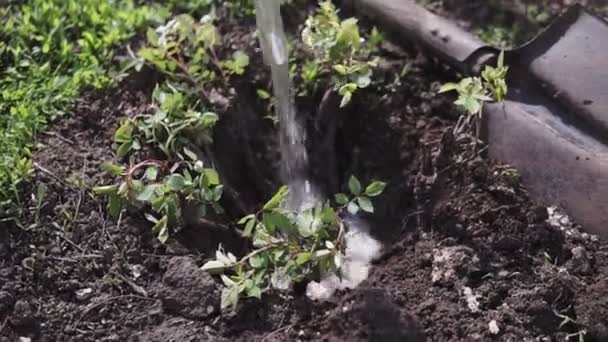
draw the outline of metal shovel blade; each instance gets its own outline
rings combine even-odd
[[[522,181],[534,198],[547,205],[558,204],[588,231],[608,239],[608,134],[608,23],[587,13],[579,5],[572,7],[531,42],[519,48],[506,52],[506,60],[511,69],[508,81],[510,89],[505,103],[485,104],[483,118],[483,138],[489,145],[488,152],[491,158],[514,165],[521,173]],[[478,39],[448,21],[429,12],[411,0],[351,0],[348,4],[367,16],[378,21],[391,31],[395,31],[409,43],[414,39],[430,51],[464,72],[474,73],[499,53],[497,49],[483,45]]]
[[[589,232],[608,238],[608,148],[605,144],[608,136],[608,25],[603,21],[587,13],[579,5],[571,8],[529,44],[508,53],[508,59],[512,66],[511,91],[504,104],[490,104],[484,108],[485,140],[489,142],[489,153],[491,157],[508,162],[520,170],[524,182],[532,195],[545,204],[559,204]]]

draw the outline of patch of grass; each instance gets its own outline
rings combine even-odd
[[[168,7],[138,5],[132,0],[99,1],[95,0],[68,1],[60,0],[27,0],[0,8],[0,119],[0,204],[19,206],[19,186],[31,172],[31,151],[36,147],[33,142],[37,134],[52,120],[68,112],[82,88],[102,88],[112,84],[111,66],[116,48],[131,37],[141,28],[152,22],[157,22],[168,14]]]

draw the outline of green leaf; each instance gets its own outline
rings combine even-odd
[[[335,194],[335,199],[338,204],[344,206],[342,205],[346,205],[348,203],[349,199],[347,195],[343,193],[337,193],[339,194]]]
[[[244,224],[250,220],[255,218],[255,214],[250,214],[246,216],[245,216],[238,221],[238,224],[242,225],[243,224]]]
[[[132,139],[132,133],[134,128],[133,124],[129,121],[127,121],[121,125],[115,132],[114,137],[115,142],[119,143],[123,143],[130,142]]]
[[[358,25],[357,24],[358,20],[355,18],[350,18],[341,22],[339,31],[337,37],[336,42],[341,45],[349,47],[353,49],[359,49],[361,42]]]
[[[341,64],[338,64],[333,66],[333,69],[341,75],[346,75],[347,71],[345,66]]]
[[[184,155],[186,155],[189,159],[193,161],[197,161],[199,159],[196,153],[188,148],[186,147],[184,147],[183,150]]]
[[[248,55],[243,51],[242,50],[238,50],[233,53],[233,59],[236,65],[241,69],[249,65],[250,59]]]
[[[273,234],[275,231],[279,230],[283,232],[287,232],[291,231],[292,224],[288,217],[282,213],[275,211],[270,212],[264,212],[262,220],[269,233]]]
[[[343,96],[340,103],[340,108],[342,108],[348,105],[350,102],[352,98],[352,92],[345,92],[343,95]]]
[[[166,183],[170,190],[175,191],[181,191],[185,186],[185,180],[183,176],[179,174],[176,174],[169,176],[168,181],[167,179]]]
[[[230,286],[232,287],[227,287],[222,290],[221,295],[221,309],[224,310],[229,307],[230,307],[231,305],[234,310],[238,304],[239,298],[239,290],[237,286]]]
[[[274,209],[278,207],[284,199],[288,193],[288,187],[286,186],[281,186],[281,187],[275,195],[264,205],[263,210],[270,210]]]
[[[117,218],[122,210],[122,200],[117,193],[113,193],[109,195],[109,199],[108,206],[109,212],[112,217]]]
[[[151,201],[154,198],[156,190],[160,186],[157,184],[151,184],[146,186],[145,186],[144,190],[137,196],[137,201],[147,202]]]
[[[127,142],[120,144],[117,150],[117,156],[118,158],[122,158],[126,156],[130,151],[132,149],[133,143],[129,141],[130,142]]]
[[[359,181],[355,176],[351,175],[350,179],[349,177],[348,186],[350,191],[353,195],[357,196],[361,194],[361,185]]]
[[[223,272],[225,268],[225,264],[221,262],[216,260],[211,260],[204,264],[201,268],[203,270],[208,272],[212,274],[219,274]]]
[[[450,91],[458,90],[460,89],[460,85],[456,83],[446,83],[441,86],[438,92],[438,93],[442,93]]]
[[[354,202],[350,202],[347,207],[347,210],[350,214],[355,215],[357,214],[359,210],[359,206],[353,201]]]
[[[150,167],[146,169],[145,175],[146,179],[147,179],[151,181],[156,181],[158,174],[158,168],[154,167]]]
[[[257,92],[257,95],[260,99],[265,100],[270,99],[271,95],[266,91],[262,89],[257,89],[256,94]]]
[[[301,252],[303,253],[299,253],[296,257],[296,264],[298,264],[300,266],[304,265],[306,263],[311,260],[312,256],[313,255],[309,252]]]
[[[116,194],[116,193],[118,189],[118,185],[108,185],[106,186],[99,186],[95,187],[92,189],[95,194],[104,195],[109,195]]]
[[[357,200],[358,203],[360,208],[364,211],[369,213],[373,213],[374,212],[374,208],[372,203],[370,199],[362,196],[363,197],[358,197]]]
[[[245,224],[245,228],[243,231],[242,235],[245,237],[251,237],[255,226],[257,221],[255,219],[251,219]]]
[[[101,164],[101,169],[110,174],[114,176],[118,176],[123,174],[125,172],[125,168],[122,166],[117,165],[109,162],[105,162]]]
[[[212,191],[213,193],[213,201],[215,202],[219,202],[223,193],[223,185],[218,185],[214,187]]]
[[[219,119],[218,115],[212,112],[206,112],[202,114],[201,119],[200,119],[203,126],[203,127],[207,128],[211,128],[212,127],[216,124]]]
[[[255,255],[249,259],[249,263],[253,268],[258,269],[266,267],[267,262],[267,258],[261,255]]]
[[[375,197],[381,195],[384,190],[386,186],[386,183],[378,181],[374,181],[366,187],[365,191],[365,195],[369,196],[370,197]]]
[[[215,169],[209,168],[204,168],[203,173],[206,179],[208,185],[216,185],[220,184],[219,174],[218,173]]]
[[[259,299],[261,299],[262,295],[262,291],[260,287],[259,286],[255,286],[248,290],[248,297]]]
[[[168,228],[168,216],[166,215],[159,220],[158,221],[152,229],[155,234],[156,232],[158,238],[160,242],[164,244],[168,239],[169,235]]]
[[[314,259],[318,260],[328,256],[331,255],[332,252],[331,251],[327,249],[322,249],[324,250],[319,250],[314,253]]]
[[[370,75],[362,75],[357,78],[357,84],[358,88],[364,88],[368,87],[371,83],[371,80]]]

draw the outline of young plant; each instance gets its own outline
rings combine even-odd
[[[243,217],[239,222],[243,227],[242,235],[251,238],[254,250],[239,260],[233,255],[224,251],[221,247],[216,253],[215,259],[208,262],[201,268],[215,274],[220,274],[225,287],[222,292],[221,301],[222,309],[236,306],[241,298],[260,298],[265,291],[272,289],[283,291],[289,290],[294,283],[303,281],[315,273],[321,274],[334,273],[340,275],[340,270],[345,260],[344,249],[345,226],[341,218],[350,200],[336,206],[327,201],[317,203],[299,211],[290,210],[280,206],[288,194],[288,188],[284,186],[258,212]],[[373,206],[365,200],[358,202],[363,198],[375,197],[381,194],[385,186],[383,182],[374,182],[367,187],[364,196],[359,181],[352,177],[349,186],[354,199],[362,209],[373,211]]]
[[[196,207],[201,216],[205,216],[212,208],[217,214],[223,211],[219,204],[223,189],[217,172],[212,168],[205,167],[199,156],[204,146],[212,142],[212,130],[218,119],[217,114],[194,110],[198,105],[190,98],[168,84],[163,88],[157,87],[153,95],[155,110],[151,113],[124,120],[115,133],[114,138],[117,148],[116,154],[119,159],[130,157],[128,165],[103,164],[103,168],[109,173],[121,179],[119,183],[93,188],[96,193],[108,196],[108,211],[116,218],[128,203],[137,207],[148,206],[161,218],[146,214],[148,219],[154,223],[154,231],[163,243],[168,239],[170,227],[180,224],[182,208],[186,204]],[[163,153],[166,160],[147,159],[136,163],[136,158],[145,147]]]
[[[371,82],[372,70],[377,64],[377,59],[372,56],[383,39],[382,35],[374,27],[368,40],[362,40],[356,17],[340,20],[336,7],[328,0],[320,3],[315,15],[310,17],[306,20],[305,27],[301,34],[303,43],[312,51],[315,60],[304,63],[301,73],[302,82],[310,88],[315,88],[317,77],[323,74],[332,74],[333,89],[342,97],[340,107],[346,106],[351,100],[353,95],[358,89],[368,87]]]
[[[235,75],[242,75],[249,64],[249,58],[245,52],[238,50],[233,53],[230,59],[222,60],[217,56],[216,49],[221,40],[219,33],[214,24],[216,17],[213,11],[198,20],[187,14],[181,14],[155,30],[149,29],[147,33],[148,46],[139,50],[138,54],[140,58],[131,63],[133,67],[140,68],[143,63],[147,63],[169,76],[175,82],[186,82],[188,86],[181,90],[190,91],[209,99],[206,89],[210,83],[216,80],[219,74],[223,81],[227,82],[226,76]]]
[[[496,67],[486,66],[482,72],[480,77],[468,77],[463,79],[458,83],[446,83],[439,89],[439,93],[454,91],[458,92],[458,97],[455,103],[466,115],[460,119],[456,126],[455,130],[459,132],[464,126],[468,126],[472,124],[476,127],[476,133],[479,134],[479,121],[481,117],[484,102],[492,101],[499,102],[503,101],[507,93],[508,89],[506,82],[506,77],[509,67],[504,65],[504,50],[499,54]]]

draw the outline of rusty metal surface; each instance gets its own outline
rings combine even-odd
[[[384,29],[390,30],[403,43],[419,42],[427,49],[449,61],[454,66],[464,71],[468,66],[468,58],[485,44],[477,37],[470,34],[452,22],[434,14],[420,6],[413,0],[345,0],[342,5],[356,10],[362,15],[374,20],[379,20],[385,25]]]
[[[534,198],[545,205],[558,205],[565,209],[586,231],[608,238],[608,147],[591,136],[581,129],[577,120],[570,121],[564,118],[572,117],[571,113],[565,112],[540,91],[525,86],[521,88],[511,89],[511,94],[504,103],[486,105],[484,109],[484,140],[488,141],[488,152],[490,157],[510,164],[518,169],[523,183]]]
[[[571,8],[533,41],[526,45],[511,52],[519,67],[527,69],[543,86],[546,93],[596,129],[596,134],[608,137],[608,24],[602,20],[585,12],[582,7],[577,5]]]

